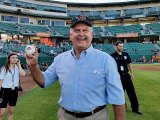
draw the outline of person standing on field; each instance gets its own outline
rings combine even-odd
[[[125,105],[124,107],[125,102],[124,93],[118,72],[116,67],[116,63],[112,57],[108,54],[99,50],[93,48],[91,43],[93,38],[93,34],[92,21],[86,16],[80,15],[71,20],[70,39],[73,44],[72,50],[67,51],[55,57],[54,61],[45,72],[41,72],[38,65],[38,55],[37,51],[32,55],[26,55],[26,60],[32,75],[34,79],[38,84],[42,88],[49,86],[59,80],[61,87],[61,96],[59,100],[60,108],[58,111],[58,120],[108,120],[108,116],[106,108],[106,105],[111,104],[113,105],[114,112],[115,116],[115,120],[125,120]]]
[[[139,111],[139,105],[135,90],[132,80],[133,82],[134,78],[132,66],[130,57],[128,53],[127,52],[123,52],[123,43],[121,41],[119,41],[115,43],[116,50],[117,51],[110,55],[115,59],[115,60],[117,64],[118,70],[119,73],[121,77],[121,81],[123,86],[124,91],[126,90],[128,96],[131,103],[132,112],[136,113],[140,115],[142,115],[142,112]],[[128,73],[129,72],[131,73]]]
[[[3,120],[3,117],[5,113],[5,112],[7,108],[7,120],[13,120],[13,115],[14,111],[17,101],[18,95],[18,91],[20,76],[25,76],[25,72],[22,68],[20,62],[20,60],[18,58],[18,54],[14,52],[11,52],[8,56],[5,66],[1,68],[0,75],[0,81],[1,93],[1,97],[0,114],[0,120]]]

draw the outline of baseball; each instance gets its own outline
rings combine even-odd
[[[27,45],[25,49],[26,54],[31,55],[35,52],[35,47],[32,45]]]

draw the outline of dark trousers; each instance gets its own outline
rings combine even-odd
[[[126,91],[127,94],[129,98],[131,105],[132,110],[136,111],[139,110],[139,105],[138,100],[136,95],[135,90],[133,83],[131,79],[131,75],[130,77],[129,73],[125,73],[127,74],[122,74],[121,76],[121,80],[124,91]]]

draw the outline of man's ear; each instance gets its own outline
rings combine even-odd
[[[73,33],[73,31],[71,29],[69,34],[70,38],[70,41],[72,41],[71,37]]]
[[[92,36],[94,36],[94,32],[92,30]]]
[[[72,33],[71,30],[69,34],[71,37]]]

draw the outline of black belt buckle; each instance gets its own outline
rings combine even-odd
[[[77,118],[82,118],[87,117],[93,114],[90,112],[85,112],[83,113],[74,113],[74,115],[73,116]]]

